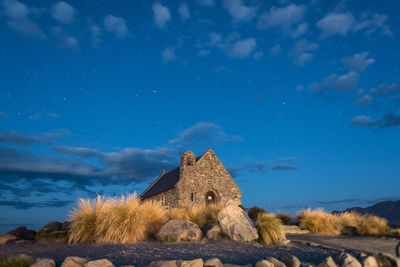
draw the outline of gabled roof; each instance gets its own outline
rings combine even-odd
[[[168,190],[174,188],[177,183],[179,182],[180,176],[180,167],[178,167],[166,173],[159,176],[139,197],[140,199],[144,199],[160,193]],[[196,162],[201,158],[204,154],[196,158]]]

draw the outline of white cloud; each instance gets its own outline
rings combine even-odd
[[[256,52],[255,54],[254,52],[253,58],[257,60],[263,57],[264,56],[263,52]]]
[[[168,47],[164,49],[162,53],[162,60],[164,63],[175,60],[176,59],[175,50],[173,47]]]
[[[368,95],[364,95],[356,99],[356,101],[355,101],[357,105],[362,106],[371,106],[376,104],[372,97],[373,96],[366,94]]]
[[[382,120],[380,119],[374,119],[368,116],[366,116],[360,115],[362,116],[357,116],[350,120],[351,125],[357,127],[364,127],[368,128],[377,126],[381,124]]]
[[[74,17],[76,13],[76,11],[74,7],[67,3],[63,1],[60,1],[53,5],[52,12],[52,14],[53,18],[62,23],[67,24],[73,23],[75,19]]]
[[[355,72],[351,71],[349,73],[342,75],[340,75],[332,74],[324,78],[322,82],[320,83],[312,83],[309,87],[310,90],[315,93],[319,93],[327,90],[342,91],[347,91],[356,90],[357,88],[357,83],[359,79],[359,74]]]
[[[247,57],[251,55],[254,50],[255,50],[257,46],[256,41],[254,38],[250,38],[246,39],[235,42],[232,48],[229,53],[230,56],[233,57],[240,58],[242,59]]]
[[[308,23],[302,23],[300,24],[296,27],[296,28],[292,30],[290,34],[293,39],[295,39],[299,37],[308,31],[309,25]]]
[[[109,15],[104,18],[104,25],[106,30],[115,34],[116,36],[121,38],[127,36],[129,33],[129,31],[127,27],[127,23],[125,19],[118,17],[116,17],[112,15]]]
[[[210,54],[210,51],[208,50],[200,50],[198,53],[198,55],[202,57],[206,56]]]
[[[316,24],[318,28],[322,31],[322,35],[321,35],[323,38],[334,35],[339,35],[346,36],[349,31],[354,23],[354,19],[353,15],[348,12],[344,13],[330,13],[326,15],[320,20]]]
[[[67,33],[60,27],[58,26],[56,26],[52,28],[52,32],[53,34],[57,39],[61,46],[72,49],[79,49],[78,41],[75,37],[71,36]]]
[[[355,54],[354,56],[350,56],[346,57],[341,60],[342,64],[347,68],[352,71],[355,71],[359,73],[363,72],[366,68],[369,65],[375,62],[375,60],[371,58],[367,58],[369,53],[368,52],[364,52],[359,54]]]
[[[270,50],[270,54],[274,56],[275,56],[279,55],[282,51],[282,49],[280,45],[278,44],[274,45]]]
[[[8,18],[7,24],[12,28],[17,31],[27,36],[36,37],[42,39],[46,39],[46,36],[41,29],[38,24],[33,21],[29,18],[29,14],[32,13],[30,8],[26,5],[16,0],[3,0],[4,13]]]
[[[275,7],[271,7],[269,11],[262,14],[259,18],[258,24],[257,26],[261,29],[265,29],[273,27],[284,27],[288,28],[295,24],[300,22],[303,20],[306,9],[304,5],[299,5],[291,4],[287,6],[280,8]]]
[[[214,0],[197,0],[197,3],[200,5],[207,6],[209,7],[214,6],[215,2],[214,4]]]
[[[297,41],[294,45],[294,46],[289,53],[289,55],[293,57],[296,65],[302,66],[309,62],[313,57],[313,56],[312,52],[318,49],[318,44],[314,43],[311,42],[305,39],[302,39]]]
[[[91,35],[93,44],[96,45],[100,43],[101,41],[102,30],[97,24],[93,23],[92,22],[89,26],[89,28]]]
[[[66,38],[65,41],[66,45],[71,48],[78,48],[78,40],[74,37],[70,36]]]
[[[393,34],[390,28],[387,24],[388,18],[388,16],[384,14],[374,13],[376,14],[373,14],[372,18],[364,20],[355,25],[353,28],[354,31],[364,31],[366,35],[370,35],[377,32],[382,32],[380,33],[386,36],[393,36]]]
[[[165,6],[159,3],[155,3],[152,5],[152,9],[154,14],[154,21],[158,28],[163,29],[165,28],[167,23],[171,20],[171,15],[169,10],[168,7]]]
[[[178,9],[178,12],[180,16],[183,21],[184,21],[191,17],[189,9],[187,5],[188,4],[182,3]]]
[[[223,6],[233,18],[234,22],[247,21],[248,21],[254,18],[256,14],[257,8],[255,7],[250,7],[243,4],[242,0],[224,0],[223,2]]]

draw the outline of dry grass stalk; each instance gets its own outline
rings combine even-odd
[[[260,238],[265,245],[279,245],[279,239],[281,238],[285,238],[285,235],[283,231],[282,226],[281,220],[274,215],[269,213],[263,212],[265,213],[258,213],[255,223]]]

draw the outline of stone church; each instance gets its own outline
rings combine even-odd
[[[143,200],[154,200],[162,202],[162,204],[171,207],[194,205],[201,205],[215,203],[224,203],[231,198],[237,205],[241,205],[241,191],[231,176],[217,157],[213,151],[210,149],[202,155],[196,158],[195,154],[190,151],[183,153],[180,158],[180,166],[166,173],[164,172],[138,197]]]

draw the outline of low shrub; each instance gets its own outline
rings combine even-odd
[[[31,266],[34,262],[34,261],[32,258],[28,257],[21,257],[15,256],[17,257],[0,258],[0,267],[27,267]]]
[[[287,225],[289,225],[291,222],[291,215],[287,213],[279,213],[275,215],[277,216],[276,217],[280,219],[282,223],[282,224]]]
[[[222,207],[221,205],[217,204],[209,204],[211,205],[197,206],[191,206],[172,208],[168,210],[168,215],[167,215],[169,219],[183,219],[188,220],[196,224],[200,227],[202,227],[207,224],[214,224],[218,222],[218,214]]]
[[[396,236],[400,236],[400,228],[394,228],[396,229],[392,229],[392,235]]]
[[[248,215],[250,219],[254,222],[258,219],[257,218],[258,214],[269,213],[266,210],[257,206],[255,206],[251,207],[248,211]]]
[[[279,245],[279,238],[285,238],[285,236],[282,228],[282,224],[280,219],[274,215],[266,212],[259,212],[255,221],[256,227],[259,235],[260,241],[261,241],[266,245]]]

